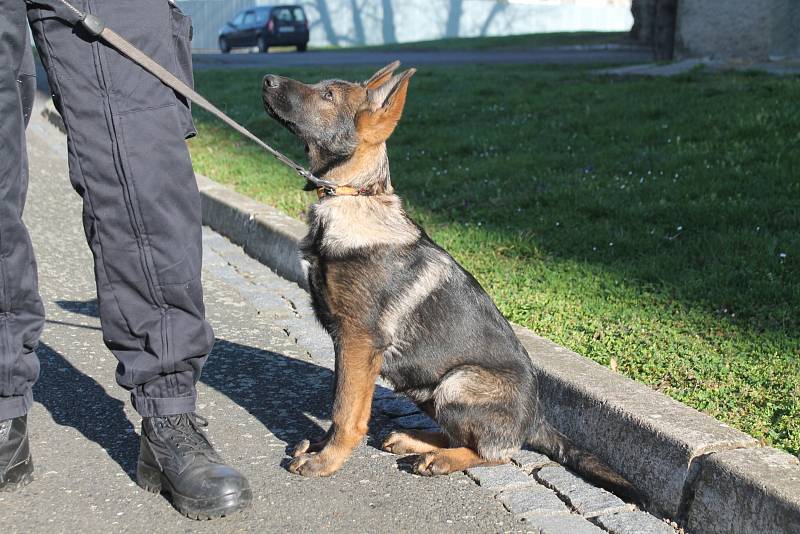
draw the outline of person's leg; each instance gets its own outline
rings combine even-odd
[[[32,386],[38,376],[39,364],[34,351],[43,325],[44,315],[38,292],[35,260],[30,239],[22,219],[28,181],[25,142],[25,123],[22,88],[29,85],[19,83],[20,72],[26,64],[25,53],[30,54],[24,4],[18,0],[0,0],[0,422],[26,414],[32,403]]]
[[[213,333],[204,316],[201,280],[201,203],[185,141],[187,108],[172,90],[119,53],[66,22],[38,2],[29,9],[29,18],[56,104],[67,128],[70,176],[73,186],[83,198],[84,228],[94,258],[101,323],[105,343],[118,359],[117,381],[131,392],[134,407],[144,417],[180,414],[195,411],[195,385],[213,342]],[[105,23],[168,68],[177,70],[178,32],[182,30],[167,0],[121,1],[75,1],[75,5],[100,17]]]
[[[29,18],[56,104],[67,128],[70,177],[74,188],[83,198],[84,229],[94,257],[101,324],[106,345],[118,359],[117,381],[132,393],[132,402],[143,419],[136,481],[147,490],[165,491],[179,510],[192,518],[221,517],[248,505],[252,495],[244,476],[223,463],[199,428],[194,413],[196,397],[195,385],[213,342],[213,333],[204,315],[201,281],[201,204],[184,137],[194,134],[187,105],[174,92],[121,54],[62,19],[46,6],[56,0],[39,0],[29,7]],[[70,0],[79,8],[98,16],[108,26],[190,84],[189,21],[166,0]]]
[[[0,491],[13,490],[31,481],[33,469],[28,439],[26,414],[32,403],[32,386],[38,376],[39,363],[34,351],[43,325],[43,308],[38,294],[35,263],[31,243],[22,219],[27,187],[27,162],[24,131],[32,108],[33,87],[31,83],[32,57],[28,40],[24,5],[18,0],[0,0]]]

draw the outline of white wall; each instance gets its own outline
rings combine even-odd
[[[348,46],[394,42],[404,42],[454,37],[506,35],[526,33],[571,31],[625,31],[631,28],[630,0],[361,0],[299,0],[308,14],[311,26],[311,46]],[[249,6],[285,2],[261,0],[179,0],[180,7],[193,17],[195,26],[194,49],[216,48],[217,30],[238,11]]]

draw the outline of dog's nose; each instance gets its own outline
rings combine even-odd
[[[274,89],[280,86],[279,77],[271,74],[269,74],[264,77],[263,81],[263,85],[265,89]]]

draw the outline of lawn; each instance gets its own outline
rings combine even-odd
[[[442,51],[469,50],[522,50],[534,48],[566,46],[581,46],[615,44],[633,44],[627,32],[554,32],[550,33],[521,34],[517,35],[489,37],[450,38],[402,43],[396,43],[367,46],[345,47],[340,50],[354,50],[363,51],[367,50]]]
[[[698,71],[673,79],[622,79],[593,76],[585,67],[469,66],[465,67],[425,67],[413,78],[405,116],[389,144],[393,181],[413,217],[484,285],[508,318],[617,371],[794,454],[800,453],[800,128],[800,79],[742,73],[710,74]],[[301,181],[245,140],[198,111],[198,137],[189,143],[197,170],[299,218],[314,197],[300,191]],[[263,71],[197,72],[199,89],[259,135],[303,161],[302,146],[264,115],[258,90]],[[324,77],[366,78],[369,69],[344,67],[328,69],[286,69],[280,73],[311,82]]]

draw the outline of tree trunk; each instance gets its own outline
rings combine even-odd
[[[653,33],[657,0],[632,0],[631,11],[634,19],[634,23],[631,32],[631,36],[643,45],[651,45],[653,41]]]
[[[631,32],[631,36],[643,45],[652,46],[655,60],[669,60],[673,58],[676,21],[678,0],[633,0],[631,10],[634,18],[634,22]]]
[[[654,56],[657,61],[666,60],[672,60],[674,55],[674,46],[676,25],[677,7],[678,0],[658,0],[656,8],[655,22],[653,36],[653,48]]]

